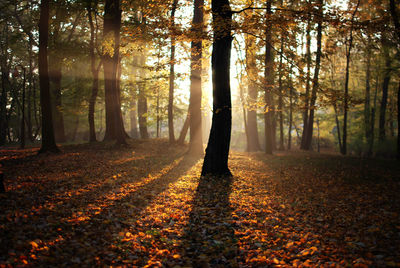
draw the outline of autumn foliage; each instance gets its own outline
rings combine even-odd
[[[61,154],[35,155],[38,149],[12,150],[0,150],[5,177],[6,193],[0,195],[0,266],[99,266],[103,265],[153,267],[238,267],[291,266],[306,267],[317,266],[336,267],[399,266],[400,248],[399,203],[399,168],[394,161],[374,161],[345,157],[297,152],[271,156],[260,153],[231,153],[230,168],[234,176],[230,178],[199,177],[202,161],[185,155],[186,147],[172,147],[167,141],[153,140],[144,142],[132,142],[126,147],[114,148],[107,144],[63,146]]]

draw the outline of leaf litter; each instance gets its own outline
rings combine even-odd
[[[106,266],[169,267],[341,267],[400,266],[400,171],[396,161],[371,160],[301,152],[281,153],[271,156],[260,153],[244,153],[234,152],[230,154],[230,166],[233,178],[199,177],[202,161],[185,154],[187,147],[171,146],[164,140],[132,141],[125,147],[115,148],[107,144],[75,145],[65,146],[61,154],[36,155],[37,149],[17,150],[0,150],[7,192],[0,195],[0,267],[28,266]]]

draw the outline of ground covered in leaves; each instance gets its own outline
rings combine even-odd
[[[400,266],[400,165],[394,160],[371,160],[303,152],[281,153],[270,156],[260,153],[249,154],[233,152],[230,156],[230,167],[234,176],[230,178],[199,177],[202,161],[185,155],[186,147],[173,147],[164,141],[154,140],[143,142],[131,141],[128,146],[116,148],[103,143],[65,146],[61,154],[36,155],[37,149],[18,150],[0,149],[0,158],[5,176],[6,193],[0,195],[0,267],[17,266],[78,266],[201,267],[301,267],[318,266],[335,267]]]

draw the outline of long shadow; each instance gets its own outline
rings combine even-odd
[[[182,238],[183,254],[184,266],[199,267],[227,267],[236,266],[237,242],[234,236],[234,232],[233,221],[231,217],[232,209],[230,205],[229,198],[231,191],[232,177],[218,177],[204,176],[199,178],[199,183],[193,200],[192,209],[187,227]]]
[[[138,182],[144,178],[170,164],[175,160],[182,156],[182,153],[172,153],[168,159],[164,155],[157,157],[151,155],[142,158],[129,160],[119,164],[112,164],[111,170],[111,164],[99,163],[99,167],[92,166],[93,162],[87,163],[84,162],[84,156],[74,157],[72,162],[76,161],[79,167],[73,164],[67,167],[61,166],[54,166],[54,172],[60,176],[54,180],[31,178],[26,179],[31,181],[31,185],[26,185],[23,192],[19,192],[11,191],[7,193],[7,198],[4,199],[1,206],[8,207],[16,207],[15,214],[22,214],[26,221],[33,216],[40,216],[40,214],[52,214],[60,212],[66,217],[64,205],[74,206],[84,200],[88,203],[94,202],[105,193],[115,190],[116,186],[125,184]],[[124,174],[123,177],[111,182],[107,178],[118,173],[122,170]],[[63,174],[63,170],[71,170],[76,174],[71,176],[67,176]],[[22,161],[30,162],[34,160],[28,157]],[[31,174],[36,174],[33,172],[29,173],[20,173],[24,176]],[[23,172],[18,170],[14,172],[15,176],[21,172]],[[138,169],[135,167],[145,167],[146,169]],[[32,199],[32,192],[37,193]],[[29,199],[29,207],[25,207]],[[11,202],[13,205],[6,205]],[[52,176],[58,177],[53,174]]]
[[[126,253],[122,252],[116,244],[120,232],[131,226],[141,217],[141,213],[147,206],[151,204],[152,200],[167,189],[170,185],[176,181],[192,167],[196,162],[192,159],[184,158],[166,173],[160,176],[146,184],[139,187],[132,192],[117,200],[90,218],[80,222],[64,222],[61,224],[57,222],[50,226],[46,231],[48,235],[43,234],[38,238],[53,242],[47,244],[48,250],[35,253],[38,255],[37,260],[30,260],[35,265],[47,266],[50,265],[71,266],[75,265],[84,266],[122,265],[122,259],[117,257]],[[42,245],[39,242],[39,249]]]

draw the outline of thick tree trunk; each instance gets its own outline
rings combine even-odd
[[[170,144],[175,142],[174,128],[174,124],[173,119],[174,121],[173,110],[174,93],[175,73],[175,69],[174,71],[175,65],[175,28],[174,30],[175,24],[175,13],[178,1],[179,0],[174,0],[172,4],[171,15],[171,37],[170,66],[169,87],[169,91],[168,114],[168,124],[169,136],[169,140]]]
[[[321,56],[322,52],[321,51],[322,31],[322,27],[323,5],[323,0],[318,0],[319,10],[318,20],[317,33],[317,42],[316,61],[314,73],[310,103],[309,109],[310,109],[307,126],[305,143],[304,150],[311,150],[311,145],[313,133],[314,114],[315,110],[315,106],[317,97],[317,93],[319,86],[319,79],[318,81],[319,76]]]
[[[201,155],[204,153],[202,136],[202,113],[201,109],[202,91],[202,83],[201,79],[202,71],[202,46],[203,24],[204,16],[203,12],[204,4],[204,0],[194,0],[194,14],[192,24],[192,30],[194,38],[191,44],[191,54],[190,95],[189,110],[190,118],[189,122],[190,128],[190,132],[189,153],[192,155]]]
[[[367,142],[367,144],[370,139],[371,135],[370,128],[371,130],[371,108],[370,99],[371,99],[370,95],[370,91],[371,69],[371,40],[371,36],[372,35],[368,34],[366,57],[366,83],[365,92],[364,113],[364,119],[365,131],[365,135]]]
[[[386,131],[385,127],[386,123],[386,111],[389,85],[391,77],[391,73],[390,69],[391,65],[391,59],[389,53],[389,49],[385,46],[387,46],[387,42],[385,40],[383,43],[384,48],[383,49],[384,51],[385,61],[384,78],[382,86],[382,97],[380,105],[379,122],[379,141],[384,141],[386,138]]]
[[[106,0],[105,4],[104,23],[104,30],[103,35],[105,39],[114,44],[113,51],[107,51],[103,56],[104,77],[106,110],[106,130],[104,140],[116,140],[117,144],[126,144],[125,137],[126,139],[126,134],[123,125],[119,92],[118,83],[118,77],[117,72],[119,60],[120,29],[121,23],[121,18],[120,1]]]
[[[213,113],[211,130],[202,169],[202,176],[207,175],[231,175],[228,165],[228,157],[230,144],[232,116],[231,105],[230,78],[230,65],[232,38],[231,33],[232,25],[232,14],[228,0],[212,0],[213,28],[214,35],[212,55],[212,72],[213,94]]]
[[[47,52],[48,41],[49,25],[49,0],[42,0],[40,6],[39,33],[39,57],[38,61],[39,65],[40,94],[40,98],[42,115],[42,138],[41,136],[42,144],[39,153],[50,152],[60,152],[55,142],[51,105],[50,89],[48,69]]]
[[[264,113],[265,131],[265,152],[268,154],[272,154],[273,150],[273,139],[274,135],[272,134],[273,130],[272,109],[273,109],[272,102],[272,97],[271,92],[273,88],[274,84],[274,77],[273,73],[274,63],[272,49],[272,43],[271,24],[268,20],[270,19],[271,11],[271,0],[267,1],[267,9],[266,14],[267,22],[265,30],[265,41],[266,39],[265,48],[265,56],[264,61],[265,65],[264,74],[265,84],[264,95],[265,109]]]

